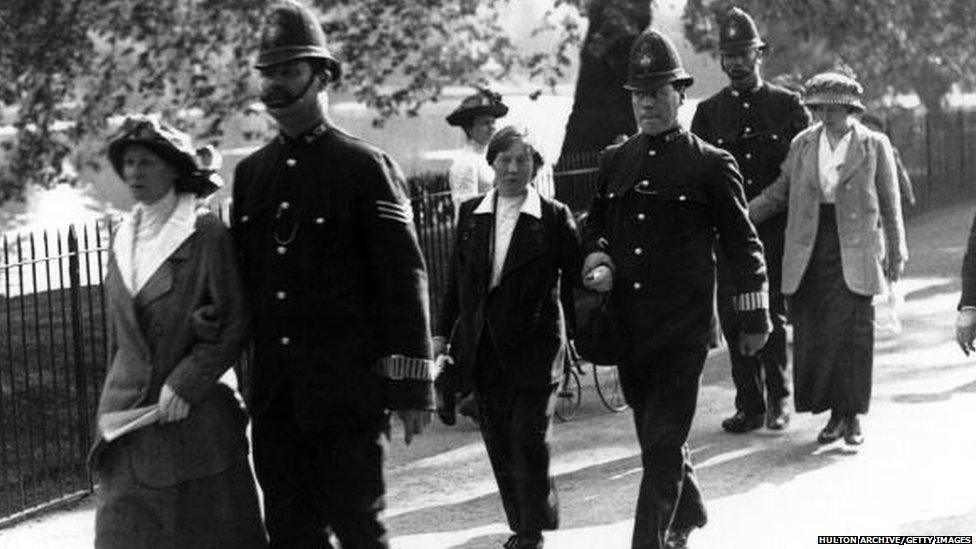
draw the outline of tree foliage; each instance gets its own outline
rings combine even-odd
[[[14,114],[0,124],[16,127],[17,138],[4,144],[4,160],[0,166],[0,201],[21,198],[29,184],[49,186],[67,178],[66,161],[79,162],[74,152],[80,139],[104,139],[110,117],[131,111],[157,111],[173,121],[192,113],[194,118],[205,122],[201,137],[220,139],[229,116],[242,111],[256,97],[255,76],[251,66],[269,0],[5,0],[0,3],[0,101]],[[445,85],[463,83],[477,85],[525,74],[541,87],[559,80],[570,61],[567,52],[581,41],[578,12],[583,0],[557,0],[536,32],[554,34],[556,47],[542,51],[518,51],[500,20],[500,8],[511,0],[306,0],[321,13],[330,45],[344,64],[344,79],[338,84],[376,112],[379,120],[399,114],[414,115],[424,103],[437,100]]]
[[[717,35],[716,18],[734,4],[753,15],[770,50],[766,64],[767,74],[798,73],[806,77],[841,64],[851,67],[865,86],[868,97],[875,100],[889,92],[915,92],[930,112],[941,112],[943,98],[954,83],[970,87],[976,80],[976,50],[972,46],[976,41],[976,3],[971,0],[809,0],[802,2],[791,0],[688,0],[684,14],[686,36],[697,49],[717,52]]]

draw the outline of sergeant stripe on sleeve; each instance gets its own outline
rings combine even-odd
[[[413,223],[413,211],[410,203],[403,203],[381,200],[376,200],[377,213],[380,218],[401,223],[408,224]]]
[[[768,293],[763,291],[758,292],[750,292],[737,295],[734,299],[734,306],[737,311],[750,311],[768,309]]]
[[[409,380],[432,381],[434,377],[433,372],[433,361],[428,359],[413,358],[402,355],[392,355],[380,359],[376,365],[375,369],[376,373],[385,378],[393,380]]]

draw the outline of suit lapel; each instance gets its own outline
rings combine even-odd
[[[520,214],[516,224],[503,266],[501,277],[502,282],[513,271],[545,253],[545,247],[543,225],[541,220],[526,214]]]
[[[126,335],[117,338],[118,342],[128,341],[134,343],[140,356],[149,356],[149,349],[145,337],[140,328],[136,314],[135,301],[122,281],[122,277],[113,254],[110,259],[104,285],[107,292],[112,313],[113,322],[119,331],[124,331]]]
[[[855,124],[851,131],[850,141],[848,147],[845,159],[840,169],[838,180],[838,185],[840,186],[853,176],[859,167],[864,163],[867,156],[860,132],[857,129],[857,124]]]
[[[192,238],[188,238],[164,261],[160,265],[136,295],[135,302],[140,307],[146,306],[167,294],[173,288],[173,273],[174,263],[184,261],[190,257],[191,253]]]
[[[804,170],[804,175],[807,179],[807,184],[816,188],[818,192],[821,192],[819,165],[819,150],[821,135],[824,130],[822,126],[819,129],[808,136],[808,141],[806,142],[802,154],[802,162],[798,165],[803,166],[811,167],[813,168]]]
[[[490,281],[491,265],[491,241],[494,224],[494,214],[476,214],[472,212],[464,223],[467,234],[464,240],[464,248],[467,262],[471,265],[479,288],[486,290]]]

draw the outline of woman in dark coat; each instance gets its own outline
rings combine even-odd
[[[487,161],[495,170],[494,190],[462,203],[447,292],[435,339],[435,353],[443,352],[445,338],[458,322],[452,343],[458,351],[458,384],[461,391],[474,388],[481,421],[480,426],[512,534],[504,548],[542,548],[542,531],[558,527],[558,513],[555,486],[549,472],[549,439],[557,385],[562,375],[567,342],[566,323],[573,318],[572,288],[581,269],[579,241],[572,213],[565,205],[542,197],[529,183],[542,164],[542,158],[527,140],[526,132],[508,126],[495,133],[487,147]]]
[[[97,477],[96,548],[258,548],[266,545],[256,492],[247,458],[246,416],[230,369],[245,347],[246,316],[228,232],[215,215],[199,208],[199,199],[219,187],[219,178],[200,167],[188,136],[151,117],[129,117],[109,148],[110,162],[129,188],[137,204],[121,222],[112,243],[105,285],[110,317],[109,363],[98,409],[99,428],[89,462]],[[156,421],[115,438],[107,428],[110,419],[128,411],[156,406]]]
[[[795,136],[778,180],[749,203],[750,217],[756,223],[788,206],[782,285],[794,330],[794,391],[796,412],[832,412],[817,440],[827,444],[843,437],[846,443],[854,445],[863,443],[860,416],[868,411],[872,384],[874,330],[872,296],[883,292],[887,281],[897,280],[908,257],[894,157],[888,138],[856,121],[855,114],[864,110],[861,85],[851,77],[834,73],[820,73],[806,83],[805,102],[820,122]]]

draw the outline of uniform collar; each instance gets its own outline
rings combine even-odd
[[[529,184],[527,188],[527,194],[523,202],[520,210],[520,214],[526,214],[537,219],[542,219],[541,204],[541,196],[533,185]],[[497,190],[491,189],[482,199],[479,204],[473,212],[474,215],[489,214],[494,214]]]
[[[291,137],[280,131],[278,138],[281,145],[286,145],[298,143],[302,143],[309,144],[313,142],[323,135],[328,131],[329,127],[325,120],[321,120],[318,124],[301,135],[297,137]]]
[[[683,129],[679,123],[671,128],[661,133],[652,136],[647,134],[642,134],[644,139],[649,146],[661,146],[665,144],[669,144],[677,139],[682,135]]]
[[[760,76],[755,87],[747,90],[740,90],[735,88],[731,85],[727,86],[728,93],[734,98],[743,97],[748,97],[753,95],[757,93],[764,88],[766,84],[762,77]]]

